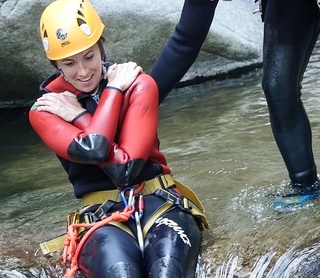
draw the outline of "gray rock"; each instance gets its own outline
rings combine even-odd
[[[0,48],[0,108],[7,107],[28,105],[38,95],[38,85],[53,69],[44,54],[39,34],[39,20],[42,12],[47,5],[53,1],[46,0],[0,0]],[[108,58],[113,61],[122,62],[132,60],[138,62],[147,73],[156,59],[165,43],[174,30],[175,26],[179,19],[184,0],[167,1],[169,0],[151,2],[147,0],[127,0],[115,1],[91,0],[106,26],[104,33]],[[257,7],[253,0],[229,1],[219,1],[215,18],[201,52],[196,62],[182,80],[182,82],[192,82],[198,79],[211,77],[237,69],[261,63],[262,35],[263,25],[259,14],[252,13]]]

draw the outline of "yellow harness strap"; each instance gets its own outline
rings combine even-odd
[[[182,204],[183,208],[188,209],[195,216],[200,218],[205,228],[209,229],[209,224],[207,219],[204,214],[204,207],[195,193],[190,188],[175,180],[173,178],[170,174],[166,174],[147,181],[146,181],[142,191],[143,196],[154,193],[158,189],[164,190],[168,195],[173,195],[164,189],[172,186],[177,188],[177,189],[182,196],[183,203]],[[103,204],[109,200],[117,202],[121,202],[120,191],[118,190],[107,190],[105,191],[100,191],[87,194],[82,197],[82,204],[84,208],[94,205]],[[51,252],[55,252],[63,248],[66,237],[66,234],[65,234],[39,244],[44,255],[48,254]],[[143,229],[143,235],[145,236],[151,227],[159,217],[171,208],[174,203],[170,200],[167,200],[160,208],[156,210],[147,222]],[[134,237],[135,237],[131,230],[124,224],[116,221],[113,221],[109,223],[125,231]],[[139,185],[133,186],[137,188]],[[71,213],[72,217],[75,213]]]
[[[158,208],[148,220],[143,229],[143,236],[144,238],[151,227],[155,222],[157,218],[158,218],[163,214],[170,209],[173,204],[171,201],[166,201],[162,206]]]
[[[176,180],[174,180],[175,182],[176,187],[181,194],[184,198],[184,208],[189,208],[191,212],[194,216],[198,217],[202,220],[201,221],[206,229],[209,229],[209,222],[206,216],[205,215],[205,211],[204,207],[199,199],[195,193],[188,187]],[[192,202],[195,206],[189,206],[188,201],[188,200]]]
[[[132,231],[123,223],[118,221],[112,221],[107,224],[113,225],[121,229],[129,234],[134,238],[136,238]]]
[[[182,196],[187,198],[188,199],[193,203],[204,213],[205,211],[204,207],[201,202],[197,196],[194,191],[193,191],[188,187],[179,182],[180,181],[174,180],[176,187]]]
[[[209,223],[206,217],[204,212],[204,208],[202,204],[196,195],[191,189],[184,185],[179,182],[175,181],[176,187],[179,191],[183,197],[182,198],[182,207],[190,211],[193,216],[200,218],[204,228],[209,229]],[[162,206],[158,208],[148,220],[143,229],[143,236],[145,237],[148,231],[158,218],[171,208],[174,204],[170,199],[174,200],[175,197],[168,199]],[[172,194],[166,191],[166,194],[173,196]],[[193,207],[190,202],[194,204]],[[162,190],[164,189],[159,189]]]
[[[158,208],[148,220],[143,230],[144,235],[146,234],[158,217],[159,217],[172,207],[174,205],[182,206],[180,207],[189,211],[196,217],[200,218],[202,224],[204,228],[209,229],[209,223],[207,218],[205,215],[204,211],[200,209],[204,207],[199,200],[200,207],[200,208],[195,204],[199,199],[190,200],[185,196],[178,198],[172,194],[168,191],[162,189],[158,189],[155,193],[156,196],[161,196],[167,200],[160,208]],[[192,197],[196,196],[191,189],[180,183],[179,184],[179,189],[183,189],[185,193],[189,193],[187,195]],[[179,190],[180,194],[182,192]]]
[[[63,234],[59,236],[49,240],[39,243],[40,248],[44,256],[50,253],[56,252],[62,249],[64,245],[65,239],[67,238],[67,234]]]
[[[43,254],[46,255],[50,253],[55,252],[64,248],[65,239],[67,238],[67,234],[66,233],[46,241],[39,243],[40,248]],[[81,222],[80,221],[79,214],[79,210],[75,210],[77,211],[72,212],[67,215],[67,223],[72,224]]]
[[[116,202],[120,202],[121,200],[120,195],[120,191],[116,189],[117,190],[111,190],[99,191],[86,194],[82,197],[82,205],[83,207],[90,206],[98,204],[102,204],[107,200],[111,200]],[[176,185],[174,180],[170,174],[165,174],[167,175],[162,175],[160,176],[147,181],[145,183],[142,193],[144,195],[152,194],[154,192],[159,188],[163,188],[164,189],[168,187]],[[140,185],[135,185],[131,186],[136,188]]]

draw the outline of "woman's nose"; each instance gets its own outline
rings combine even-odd
[[[88,72],[88,68],[86,66],[81,63],[79,63],[78,72],[78,74],[82,76],[86,76]]]

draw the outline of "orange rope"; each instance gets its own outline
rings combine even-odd
[[[144,181],[140,183],[139,187],[138,187],[133,191],[133,195],[135,196],[142,192],[142,189],[143,191],[145,185],[145,181]],[[129,196],[129,191],[126,191],[125,194],[127,196]]]
[[[78,258],[81,250],[88,237],[97,229],[108,224],[109,222],[114,221],[124,222],[128,221],[135,210],[135,206],[126,206],[122,212],[118,211],[114,212],[108,217],[98,222],[94,223],[87,224],[83,223],[69,225],[66,239],[64,245],[64,250],[62,256],[62,263],[66,264],[68,260],[70,263],[70,268],[67,269],[64,278],[73,278],[78,269]],[[79,242],[78,236],[78,232],[77,232],[79,228],[85,228],[89,229],[81,239]]]

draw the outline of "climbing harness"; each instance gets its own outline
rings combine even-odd
[[[199,224],[205,228],[209,228],[209,224],[204,214],[204,207],[194,192],[188,187],[173,179],[171,175],[162,175],[134,186],[124,188],[123,190],[111,190],[94,192],[84,195],[82,199],[83,209],[68,214],[67,219],[68,229],[67,234],[62,235],[50,240],[40,243],[40,247],[44,255],[60,250],[64,247],[63,256],[63,264],[71,264],[66,273],[65,278],[72,278],[78,269],[77,262],[82,247],[88,237],[97,229],[108,224],[116,226],[125,231],[133,237],[137,239],[142,255],[144,250],[144,238],[151,227],[159,217],[167,211],[173,206],[177,206],[184,210],[189,212],[199,219]],[[144,212],[144,195],[152,194],[166,200],[148,219],[143,228],[140,222]],[[135,236],[128,226],[123,223],[130,219],[134,219],[137,231]],[[119,202],[124,203],[124,211],[119,211],[111,212],[112,207]]]
[[[190,188],[175,180],[173,178],[170,174],[165,174],[132,187],[135,188],[134,195],[137,195],[141,192],[143,196],[151,194],[161,197],[167,201],[155,211],[143,229],[143,235],[145,235],[154,222],[159,216],[167,211],[173,205],[177,205],[189,211],[196,217],[200,219],[200,221],[204,228],[209,229],[209,224],[205,214],[205,209],[195,193]],[[80,211],[73,212],[68,215],[68,219],[75,219],[72,221],[78,224],[80,221],[80,214],[86,223],[96,222],[107,217],[107,213],[116,203],[121,201],[121,195],[119,190],[107,190],[88,193],[82,197],[82,203],[83,209]],[[66,237],[66,233],[51,239],[44,241],[39,244],[42,252],[45,255],[59,250],[63,248]],[[111,221],[111,224],[123,229],[131,235],[134,236],[129,228],[121,222],[115,221]],[[170,189],[175,189],[182,195],[178,197],[169,192]],[[87,213],[88,210],[93,207],[97,207],[94,213]],[[143,213],[143,207],[139,213]],[[68,220],[68,222],[73,222]]]

